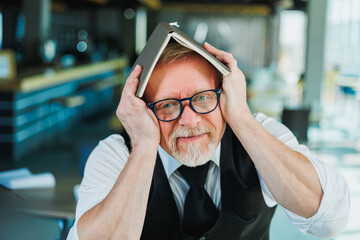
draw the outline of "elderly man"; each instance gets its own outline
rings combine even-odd
[[[131,138],[131,148],[130,154],[121,135],[113,135],[100,142],[89,158],[80,190],[75,223],[69,235],[70,239],[269,239],[269,226],[277,203],[282,207],[292,223],[304,233],[309,232],[320,237],[330,237],[342,230],[347,223],[349,208],[349,190],[346,182],[339,172],[313,157],[305,146],[299,144],[295,137],[286,127],[261,113],[251,114],[246,101],[246,80],[232,55],[205,43],[204,48],[230,68],[232,73],[222,78],[213,66],[198,54],[175,43],[170,43],[164,51],[151,76],[143,98],[139,99],[135,95],[142,67],[137,66],[127,79],[116,114]]]

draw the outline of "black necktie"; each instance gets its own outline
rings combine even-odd
[[[183,231],[187,234],[193,236],[199,236],[207,232],[215,223],[217,219],[219,214],[212,200],[204,188],[206,178],[209,167],[210,161],[202,166],[194,167],[189,167],[182,165],[178,170],[190,186],[190,188],[186,196],[184,207],[183,222]]]

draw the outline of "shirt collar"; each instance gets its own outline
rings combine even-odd
[[[177,160],[174,158],[169,154],[159,145],[158,150],[159,155],[164,167],[165,172],[167,176],[167,178],[169,178],[173,172],[177,170],[182,164]],[[211,161],[215,163],[215,165],[219,167],[220,159],[220,155],[221,143],[219,143],[218,147],[217,147],[214,155],[211,160]]]

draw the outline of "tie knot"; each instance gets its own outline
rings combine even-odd
[[[205,164],[200,166],[194,167],[189,167],[184,165],[179,168],[178,170],[183,177],[192,188],[199,187],[204,187],[205,182],[207,175],[207,174],[209,167],[210,161],[209,161]]]

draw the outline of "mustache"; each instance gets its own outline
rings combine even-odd
[[[215,131],[215,127],[211,126],[200,125],[193,128],[188,128],[180,127],[174,130],[172,134],[171,135],[170,139],[176,139],[180,137],[190,137],[199,135],[204,134],[209,134],[213,135]]]

